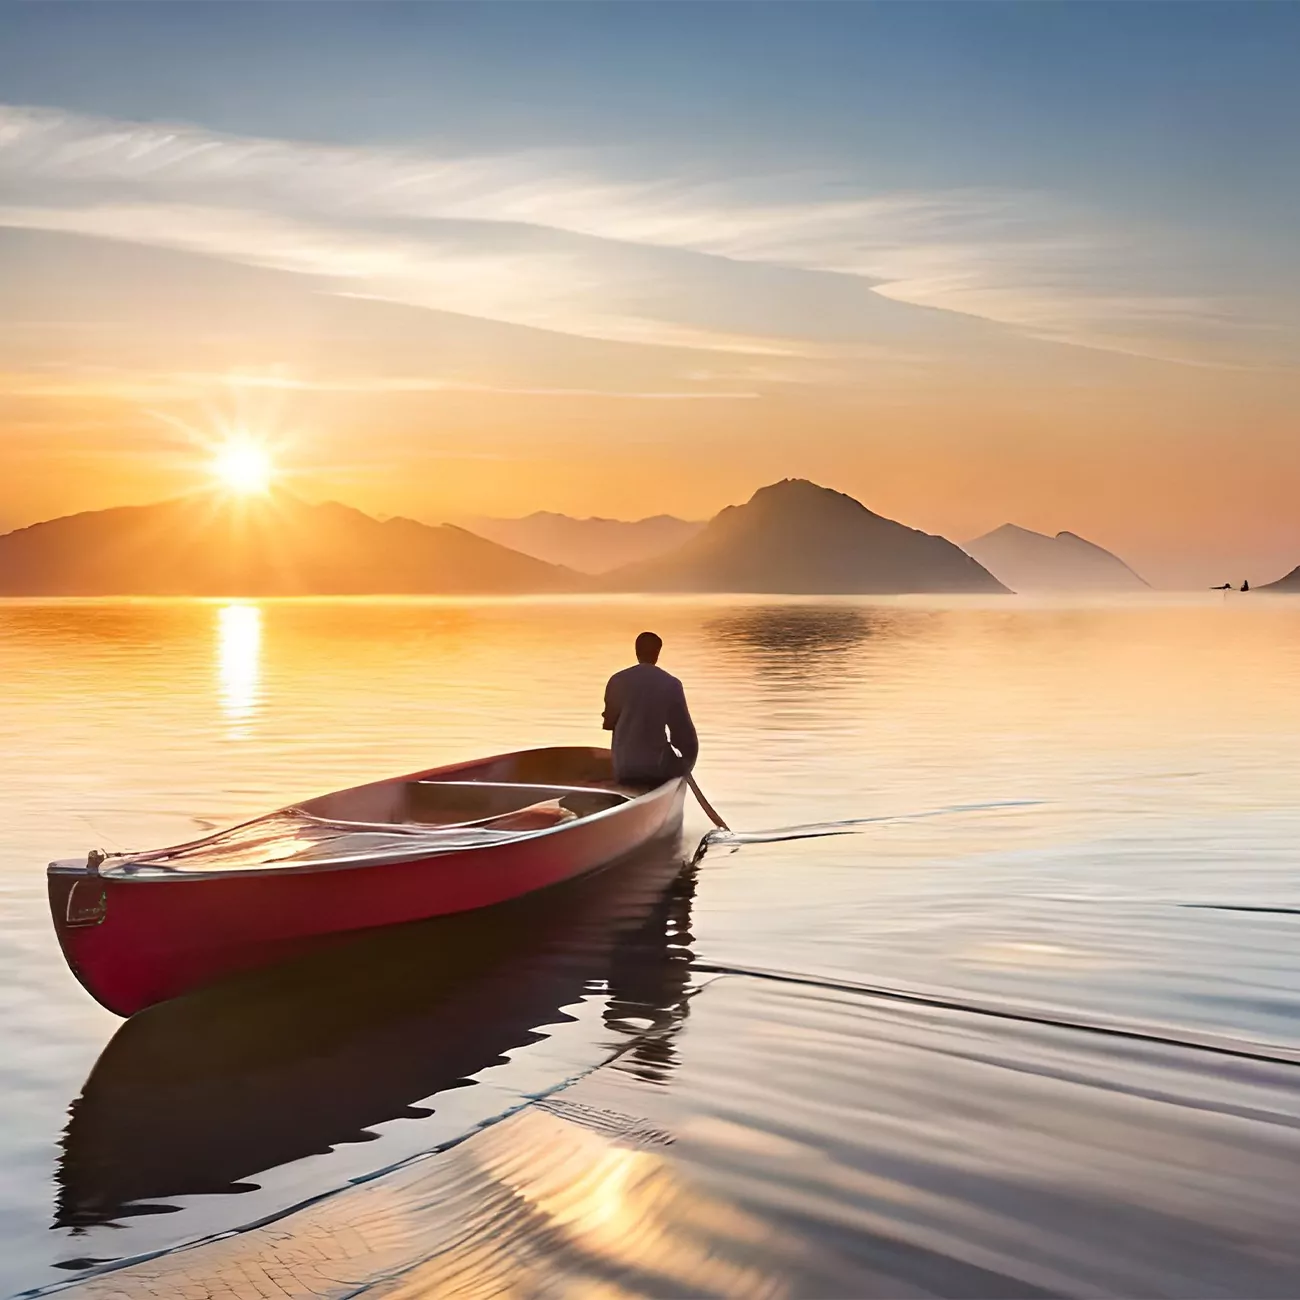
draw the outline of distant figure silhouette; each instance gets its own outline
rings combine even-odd
[[[1241,592],[1248,592],[1250,588],[1248,580],[1243,580],[1240,589]]]
[[[651,787],[691,771],[698,755],[698,739],[686,702],[682,682],[656,666],[663,640],[653,632],[642,632],[634,643],[638,663],[613,675],[606,686],[603,727],[613,732],[613,759],[615,779],[623,784]]]

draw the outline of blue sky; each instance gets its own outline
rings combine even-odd
[[[98,394],[125,447],[149,442],[131,409],[214,401],[204,384],[361,393],[400,403],[391,457],[406,455],[423,420],[442,459],[514,456],[528,421],[523,396],[672,397],[683,413],[659,436],[716,451],[719,505],[744,493],[730,466],[747,420],[755,430],[755,466],[877,485],[877,508],[912,509],[918,523],[954,534],[1014,512],[1032,526],[1116,528],[1131,503],[1105,484],[1112,459],[1137,438],[1155,467],[1188,447],[1207,463],[1241,445],[1241,412],[1274,474],[1288,471],[1300,336],[1300,4],[117,4],[92,4],[18,4],[0,10],[0,284],[20,307],[3,308],[14,454],[39,462],[35,430]],[[985,513],[921,491],[928,457],[955,455],[990,493]],[[1226,516],[1213,544],[1266,564],[1300,541],[1280,519],[1239,545]],[[203,323],[256,280],[267,307],[218,347]],[[1067,520],[1064,464],[1089,444],[1102,466]],[[501,417],[441,410],[446,393],[504,394]],[[1202,475],[1166,520],[1171,536],[1207,507]],[[899,434],[873,440],[874,474],[852,429],[894,420]],[[1055,398],[1064,410],[1054,470],[1040,411]],[[714,504],[699,492],[642,504],[698,513]],[[994,462],[1020,456],[1016,490],[997,495]],[[492,494],[465,469],[450,477],[480,510]],[[357,435],[340,416],[320,436],[333,455]],[[182,273],[196,285],[192,321],[169,296]],[[782,420],[814,431],[808,447],[782,450]],[[567,448],[552,404],[535,425]],[[953,431],[953,410],[978,411],[964,438]],[[453,511],[450,487],[422,513]],[[611,492],[584,474],[583,491],[604,500]],[[57,300],[66,331],[39,309]],[[555,496],[532,504],[582,510]],[[620,487],[624,514],[641,507]]]
[[[778,166],[840,166],[888,186],[988,184],[1055,187],[1083,195],[1100,194],[1153,211],[1189,202],[1281,229],[1298,193],[1294,133],[1300,114],[1300,10],[1292,4],[617,4],[212,4],[96,3],[10,5],[3,16],[0,77],[7,99],[127,118],[173,118],[236,133],[330,140],[427,142],[476,149],[588,145],[652,150],[688,167],[741,158]]]

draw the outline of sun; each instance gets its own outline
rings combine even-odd
[[[251,439],[232,439],[219,449],[212,463],[212,472],[229,490],[245,495],[267,493],[274,475],[274,468],[268,449]]]

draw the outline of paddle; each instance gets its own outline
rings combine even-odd
[[[705,813],[718,828],[730,834],[732,830],[713,807],[703,793],[691,774],[687,772],[686,777],[688,785]]]

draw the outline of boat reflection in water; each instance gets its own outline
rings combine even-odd
[[[326,952],[146,1010],[125,1023],[104,1050],[70,1112],[58,1168],[55,1227],[81,1232],[135,1215],[167,1212],[174,1198],[255,1190],[258,1173],[374,1136],[373,1127],[395,1119],[430,1116],[438,1094],[471,1084],[471,1077],[547,1033],[537,1028],[575,1018],[563,1009],[588,994],[603,995],[608,1049],[594,1051],[592,1065],[621,1047],[625,1065],[649,1081],[663,1080],[674,1063],[671,1035],[686,1015],[695,868],[684,863],[678,843],[653,847],[602,872],[490,912],[420,923],[341,941]]]

